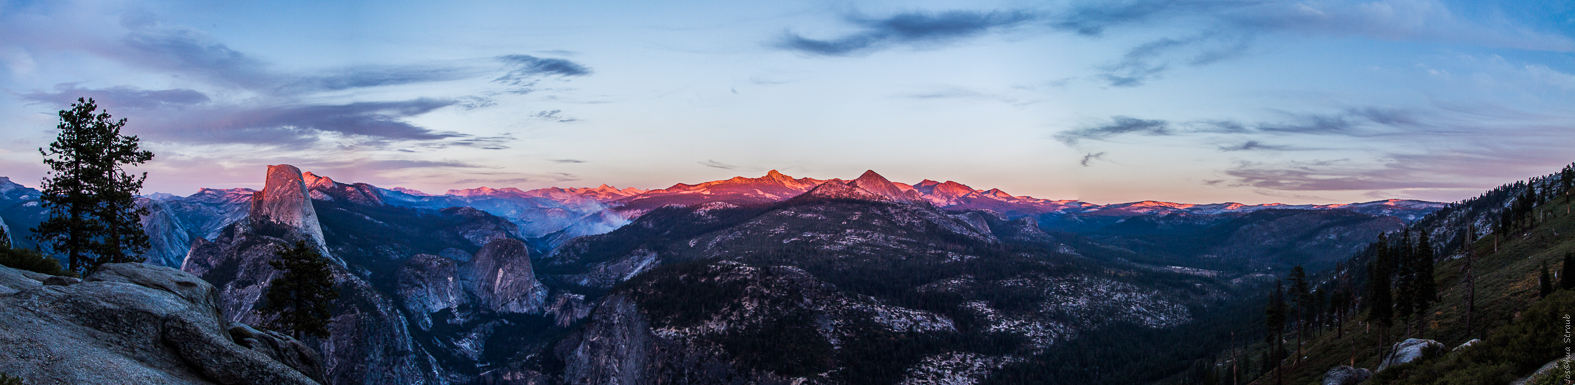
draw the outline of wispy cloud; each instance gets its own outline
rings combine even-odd
[[[1085,167],[1089,167],[1091,161],[1096,160],[1103,160],[1107,152],[1099,152],[1097,153],[1089,153],[1084,156],[1080,162],[1081,166]]]
[[[1273,190],[1314,191],[1379,190],[1396,189],[1469,187],[1472,183],[1458,179],[1434,178],[1424,175],[1429,169],[1391,163],[1374,169],[1348,159],[1327,161],[1290,162],[1279,164],[1269,164],[1246,162],[1225,171],[1226,175],[1236,178],[1236,185]]]
[[[1340,37],[1355,36],[1377,40],[1434,42],[1539,51],[1575,52],[1575,38],[1521,26],[1481,23],[1459,17],[1441,0],[1382,0],[1358,2],[1300,2],[1273,0],[1078,0],[1034,9],[906,11],[878,19],[857,14],[843,15],[843,21],[859,30],[830,38],[812,38],[791,30],[768,45],[812,56],[834,57],[859,55],[895,48],[935,48],[1010,30],[1021,30],[1030,33],[1069,33],[1096,39],[1111,31],[1127,27],[1134,29],[1165,25],[1193,31],[1141,43],[1107,64],[1096,67],[1097,78],[1114,87],[1134,87],[1143,85],[1182,65],[1205,66],[1244,56],[1253,51],[1254,36],[1280,33],[1309,34]],[[1575,88],[1575,78],[1553,71],[1529,68],[1548,82]]]
[[[55,108],[65,108],[78,95],[104,97],[105,110],[119,117],[130,118],[139,133],[149,140],[175,143],[234,143],[260,145],[303,145],[318,141],[320,133],[334,133],[339,135],[389,141],[424,141],[459,140],[458,144],[482,139],[459,133],[435,131],[406,122],[405,118],[421,115],[454,104],[454,100],[422,99],[388,102],[364,102],[332,105],[320,104],[283,104],[279,105],[219,104],[208,102],[206,96],[189,90],[170,90],[148,91],[125,88],[98,90],[69,87],[53,93],[38,92],[23,95],[24,99],[48,104]],[[123,98],[147,94],[147,99]],[[132,109],[128,111],[111,110],[118,106]],[[177,114],[169,110],[171,106],[181,109]]]
[[[788,31],[774,46],[811,55],[830,56],[844,56],[897,46],[921,48],[1011,28],[1038,19],[1038,15],[1024,11],[992,11],[986,12],[955,10],[936,13],[918,11],[901,13],[884,18],[870,18],[859,15],[849,15],[844,18],[849,23],[859,26],[862,31],[840,37],[827,39],[813,39]]]
[[[1110,123],[1096,125],[1079,129],[1064,131],[1054,135],[1056,139],[1068,145],[1075,145],[1081,140],[1104,140],[1115,136],[1129,134],[1137,134],[1155,136],[1172,135],[1169,123],[1163,120],[1148,120],[1122,116],[1114,116]]]
[[[1030,99],[1026,100],[1008,93],[1000,92],[994,92],[966,87],[954,86],[939,86],[916,92],[901,94],[900,97],[922,100],[951,99],[992,101],[999,102],[1015,106],[1023,106],[1033,104],[1038,101]]]
[[[1281,120],[1249,123],[1228,119],[1201,120],[1176,123],[1174,129],[1169,121],[1141,119],[1124,116],[1114,116],[1109,123],[1055,133],[1056,139],[1068,145],[1075,145],[1081,140],[1107,140],[1114,137],[1131,134],[1153,136],[1220,134],[1255,135],[1311,135],[1365,137],[1395,134],[1441,133],[1459,129],[1447,126],[1459,122],[1429,122],[1411,110],[1380,107],[1358,107],[1330,113],[1279,113],[1285,117]],[[1254,139],[1237,146],[1220,146],[1221,151],[1262,150],[1282,150],[1290,147],[1266,145]]]
[[[156,109],[162,108],[179,109],[188,106],[209,102],[211,99],[204,93],[188,89],[152,90],[143,90],[136,87],[120,86],[103,89],[89,89],[81,88],[71,82],[55,85],[55,92],[36,91],[18,95],[23,100],[42,103],[54,106],[67,106],[76,102],[77,98],[92,98],[103,108]]]
[[[1242,151],[1265,150],[1275,151],[1286,150],[1290,148],[1290,146],[1278,145],[1268,145],[1255,140],[1250,140],[1237,145],[1225,146],[1220,146],[1218,150],[1225,152]]]
[[[1259,0],[1222,1],[1202,0],[1116,0],[1114,1],[1083,1],[1075,3],[1067,9],[1060,11],[1050,24],[1057,29],[1072,32],[1086,36],[1100,36],[1109,28],[1152,21],[1210,14],[1216,12],[1257,5],[1266,2]]]
[[[1231,36],[1216,31],[1180,38],[1161,38],[1137,46],[1129,50],[1121,59],[1109,64],[1102,66],[1100,77],[1113,87],[1131,87],[1140,86],[1149,80],[1156,79],[1178,62],[1193,66],[1202,66],[1216,63],[1243,55],[1250,47],[1250,39],[1247,35]]]
[[[530,117],[551,122],[563,123],[567,123],[579,121],[579,119],[566,116],[562,114],[562,110],[553,110],[549,111],[540,111],[530,115]]]
[[[451,106],[474,110],[494,106],[499,102],[490,96],[471,96],[458,99],[417,97],[400,100],[381,100],[324,102],[318,97],[327,92],[410,85],[497,76],[494,81],[512,86],[543,79],[586,76],[592,72],[587,66],[569,60],[509,54],[484,61],[471,60],[410,64],[368,65],[290,72],[276,70],[272,64],[236,49],[195,28],[165,24],[148,13],[131,12],[121,16],[121,29],[112,28],[84,31],[63,39],[28,40],[17,37],[36,32],[36,27],[0,26],[0,31],[13,37],[0,39],[0,43],[25,45],[39,52],[82,52],[145,71],[187,79],[192,88],[150,89],[122,85],[88,89],[76,83],[59,84],[51,91],[36,90],[16,93],[21,100],[63,108],[80,97],[92,97],[118,117],[128,117],[145,139],[168,143],[182,143],[304,146],[316,143],[327,137],[347,138],[357,144],[390,146],[404,142],[400,149],[463,146],[485,149],[504,149],[513,138],[509,135],[484,137],[427,128],[410,122],[412,118]],[[550,111],[537,117],[566,123],[575,120]],[[0,17],[0,24],[22,20]]]
[[[504,63],[509,69],[507,73],[495,79],[495,82],[511,85],[528,85],[532,79],[549,76],[564,77],[573,77],[589,75],[592,71],[587,67],[578,63],[564,59],[548,58],[543,58],[527,55],[506,55],[498,58],[499,61]]]
[[[707,161],[696,162],[699,164],[708,167],[722,169],[732,170],[737,168],[737,166],[723,163],[712,160],[705,160]]]

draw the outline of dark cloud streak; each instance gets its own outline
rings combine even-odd
[[[1107,152],[1099,152],[1097,153],[1088,153],[1084,156],[1080,162],[1082,167],[1089,167],[1092,160],[1103,160]]]
[[[547,58],[540,58],[528,55],[507,55],[496,58],[510,68],[506,74],[495,79],[494,82],[512,85],[531,85],[531,79],[548,76],[567,77],[573,77],[589,75],[591,71],[588,67],[565,59]]]
[[[737,168],[737,166],[727,164],[719,162],[712,160],[706,160],[708,161],[696,162],[699,164],[708,167],[722,169],[731,170]]]
[[[1220,151],[1225,152],[1244,151],[1261,150],[1278,151],[1290,149],[1290,146],[1278,145],[1268,145],[1255,140],[1250,140],[1238,145],[1230,146],[1224,146],[1218,147]]]
[[[206,94],[191,89],[144,90],[134,87],[120,86],[103,89],[86,89],[70,83],[56,85],[53,93],[38,91],[18,95],[23,100],[43,103],[53,106],[68,106],[79,98],[94,98],[103,108],[156,109],[163,108],[178,109],[188,106],[205,103],[211,100]]]
[[[1009,28],[1038,19],[1039,15],[1024,11],[998,11],[986,12],[964,11],[948,11],[939,13],[919,12],[900,13],[883,19],[874,19],[855,15],[847,17],[847,21],[861,27],[863,31],[842,37],[824,40],[807,38],[791,31],[786,33],[774,46],[807,54],[825,56],[846,56],[897,45],[920,47],[938,44]]]
[[[1127,134],[1141,134],[1153,136],[1164,136],[1172,134],[1168,122],[1161,120],[1149,120],[1133,118],[1125,116],[1116,116],[1111,118],[1111,123],[1061,132],[1054,135],[1056,139],[1068,145],[1075,145],[1080,140],[1086,139],[1091,140],[1103,140],[1116,136]]]

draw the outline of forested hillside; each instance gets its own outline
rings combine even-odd
[[[1179,383],[1243,384],[1321,384],[1332,369],[1343,365],[1375,371],[1368,384],[1506,384],[1529,376],[1562,355],[1568,344],[1563,332],[1575,304],[1575,281],[1569,272],[1571,255],[1575,255],[1575,206],[1571,199],[1575,171],[1568,167],[1558,173],[1500,186],[1479,196],[1453,204],[1371,244],[1333,269],[1315,273],[1300,281],[1294,272],[1268,288],[1252,319],[1262,326],[1253,342],[1219,352],[1207,372],[1171,379]],[[1418,338],[1419,358],[1404,364],[1385,363],[1386,356],[1403,357],[1409,352],[1395,345],[1409,338]],[[1559,374],[1544,371],[1539,378],[1548,381]]]

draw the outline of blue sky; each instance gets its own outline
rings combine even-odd
[[[1459,200],[1498,184],[1558,169],[1575,155],[1575,4],[1556,1],[1329,1],[769,2],[350,2],[0,1],[0,174],[32,186],[44,175],[37,150],[53,139],[56,112],[78,97],[94,97],[156,153],[145,192],[188,194],[200,187],[259,187],[266,164],[289,163],[343,180],[440,192],[450,188],[614,185],[653,188],[780,170],[794,176],[851,178],[871,168],[896,181],[948,180],[1035,197],[1111,203],[1147,199],[1187,202],[1320,203],[1396,198]]]

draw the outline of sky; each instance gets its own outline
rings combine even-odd
[[[1575,1],[1350,1],[1202,0],[845,2],[627,1],[30,1],[0,0],[0,175],[34,188],[46,174],[38,150],[54,140],[59,112],[80,97],[91,97],[156,157],[135,170],[149,174],[143,191],[189,195],[200,188],[261,187],[266,165],[287,163],[334,179],[433,192],[476,187],[662,187],[780,171],[792,176],[851,179],[870,168],[895,181],[947,180],[1041,198],[1113,203],[1128,201],[1334,203],[1392,198],[1458,201],[1503,183],[1556,171],[1575,159]]]

